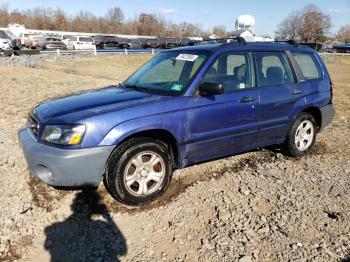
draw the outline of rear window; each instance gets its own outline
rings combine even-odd
[[[93,39],[89,37],[79,37],[79,41],[84,42],[93,42]]]
[[[311,80],[320,79],[322,75],[320,66],[316,59],[314,55],[310,53],[294,52],[293,51],[294,58],[295,56],[296,61],[300,68],[305,80]]]

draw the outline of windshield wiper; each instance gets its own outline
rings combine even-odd
[[[124,88],[128,88],[133,89],[140,92],[145,92],[149,91],[149,89],[144,87],[142,87],[135,85],[125,85],[124,83],[120,83],[119,86],[120,87]]]

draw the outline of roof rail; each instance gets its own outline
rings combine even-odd
[[[279,43],[286,43],[292,45],[298,45],[298,44],[295,40],[291,39],[287,40],[276,40],[272,42]]]
[[[296,46],[299,44],[294,40],[276,40],[274,41],[263,41],[249,42],[249,44],[255,44],[253,43],[262,44],[268,44],[275,43],[279,44],[279,43],[292,45]]]
[[[231,43],[231,39],[232,40],[239,44],[244,44],[242,45],[246,44],[246,42],[245,38],[238,36],[234,37],[230,37],[228,38],[216,39],[219,40],[226,40],[226,43]]]
[[[237,36],[237,37],[220,38],[207,40],[202,41],[195,44],[195,45],[199,45],[216,44],[235,44],[244,45],[246,44],[246,40],[242,37]]]

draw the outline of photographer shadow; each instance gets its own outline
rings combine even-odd
[[[76,195],[71,207],[73,214],[62,222],[58,222],[45,228],[46,240],[44,246],[51,256],[51,261],[103,261],[119,261],[120,256],[126,255],[127,249],[126,240],[112,219],[105,205],[101,201],[99,194],[95,191],[82,191]]]

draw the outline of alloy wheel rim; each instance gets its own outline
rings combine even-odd
[[[295,134],[295,144],[298,150],[300,151],[304,151],[308,149],[312,145],[314,138],[314,132],[315,132],[313,123],[312,122],[308,120],[305,120],[301,122],[298,127]]]
[[[153,193],[158,190],[161,186],[165,176],[165,165],[164,161],[162,157],[156,153],[152,151],[145,151],[147,152],[142,152],[133,157],[128,163],[124,172],[124,184],[128,192],[133,195],[138,197],[143,196],[147,196]]]

